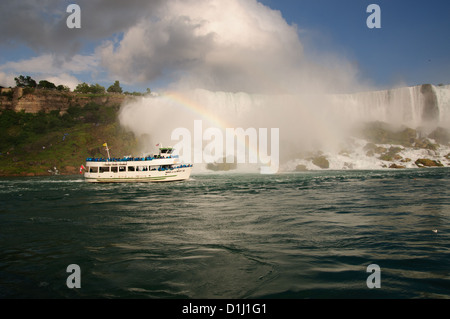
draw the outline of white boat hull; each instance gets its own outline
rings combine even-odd
[[[97,173],[93,173],[85,172],[85,179],[87,182],[98,183],[115,183],[120,182],[124,183],[129,182],[163,182],[180,181],[189,179],[192,167],[188,167],[184,168],[180,168],[171,170],[163,171],[134,172],[117,172]]]
[[[192,164],[180,163],[178,155],[172,155],[173,148],[160,148],[160,153],[153,156],[139,157],[110,158],[108,153],[108,159],[88,158],[86,162],[85,173],[85,180],[92,183],[143,182],[163,182],[180,181],[189,179],[192,168]]]

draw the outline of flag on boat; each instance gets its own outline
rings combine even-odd
[[[160,146],[160,143],[158,143],[157,145],[156,143],[156,147]]]
[[[82,170],[86,168],[82,165],[80,167],[80,174],[82,174]]]

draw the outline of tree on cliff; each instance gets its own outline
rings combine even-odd
[[[98,94],[105,93],[105,88],[99,84],[91,85],[88,84],[84,82],[82,83],[77,85],[77,86],[74,91],[76,93],[80,93],[87,94],[91,93],[92,94]]]
[[[29,76],[23,77],[25,76],[21,75],[18,77],[14,78],[17,87],[20,87],[24,88],[28,87],[35,88],[37,85],[36,81]]]
[[[53,83],[46,80],[41,80],[38,85],[37,87],[39,88],[50,89],[56,89],[56,85]]]
[[[95,85],[91,85],[90,88],[92,94],[100,94],[105,93],[105,88],[97,83]]]
[[[122,93],[122,87],[121,89],[120,84],[118,80],[116,80],[113,85],[110,86],[107,90],[107,92],[112,93]]]
[[[89,84],[88,84],[84,82],[79,84],[78,84],[75,89],[74,92],[79,93],[90,93],[89,88],[90,90]]]
[[[70,92],[70,88],[68,86],[62,85],[58,85],[56,89],[59,91],[68,92]]]

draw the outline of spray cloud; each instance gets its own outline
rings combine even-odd
[[[347,134],[349,128],[346,116],[336,112],[330,112],[329,106],[335,102],[330,93],[348,92],[362,89],[355,66],[342,58],[329,52],[321,58],[310,59],[306,54],[299,36],[301,32],[297,26],[287,24],[280,12],[271,9],[254,0],[211,1],[207,0],[169,0],[147,17],[128,30],[120,41],[107,43],[99,50],[103,63],[112,73],[128,80],[152,81],[163,77],[170,80],[159,96],[144,97],[123,105],[120,116],[121,123],[139,136],[145,135],[148,141],[147,149],[158,142],[173,144],[169,137],[175,128],[186,128],[193,132],[194,120],[202,120],[205,127],[233,128],[280,128],[280,157],[290,157],[300,150],[337,147]]]

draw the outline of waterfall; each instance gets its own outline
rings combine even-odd
[[[420,128],[421,133],[428,134],[438,127],[450,128],[450,85],[440,86],[426,84],[416,86],[348,94],[320,94],[316,93],[297,95],[273,95],[224,92],[214,92],[203,89],[165,93],[154,96],[149,96],[126,102],[122,107],[120,115],[121,124],[146,141],[149,148],[160,142],[166,145],[175,145],[170,136],[175,129],[182,128],[194,136],[194,121],[202,120],[202,129],[216,128],[224,132],[228,128],[257,129],[279,129],[279,146],[281,162],[299,158],[307,153],[321,151],[330,157],[330,168],[340,169],[344,166],[358,168],[380,167],[380,161],[378,157],[367,158],[364,148],[368,141],[360,140],[360,145],[349,145],[348,141],[354,139],[354,128],[368,122],[380,121],[399,127]],[[358,152],[358,160],[350,165],[352,159],[342,158],[343,149],[354,151],[352,157]],[[448,150],[442,150],[441,158],[447,154]],[[414,165],[414,161],[406,165]]]
[[[428,126],[448,125],[449,121],[450,95],[450,86],[435,86],[427,84],[418,86],[397,88],[388,90],[336,95],[331,97],[333,109],[334,113],[341,113],[354,121],[378,121],[415,127],[423,125]]]
[[[444,127],[450,127],[450,85],[439,85],[441,86],[434,87],[436,93],[438,108],[439,106],[439,118],[440,124],[441,122]]]

